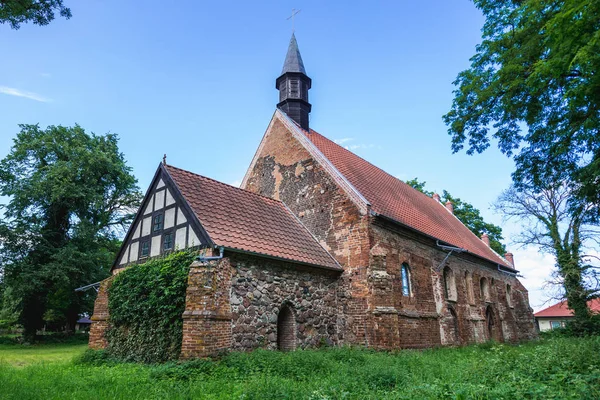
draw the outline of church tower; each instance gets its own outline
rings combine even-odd
[[[279,102],[276,106],[280,109],[301,126],[301,128],[309,132],[309,114],[311,110],[311,105],[308,101],[308,91],[311,87],[311,79],[307,76],[294,34],[292,34],[281,76],[276,79],[276,87],[279,91]]]

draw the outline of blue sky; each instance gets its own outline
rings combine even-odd
[[[421,178],[430,190],[446,190],[478,207],[489,221],[504,226],[510,249],[510,236],[518,232],[518,225],[502,223],[502,218],[489,210],[489,204],[509,185],[513,163],[493,148],[481,155],[451,154],[449,135],[441,117],[451,108],[453,81],[459,72],[467,68],[481,37],[482,15],[469,0],[382,1],[378,2],[348,1],[178,1],[168,5],[163,1],[130,2],[113,0],[65,1],[74,14],[71,20],[57,19],[46,27],[23,25],[19,31],[0,24],[0,158],[7,154],[20,123],[38,123],[42,126],[79,124],[88,131],[100,134],[111,132],[120,135],[120,147],[144,191],[165,152],[169,163],[231,184],[240,183],[278,102],[275,81],[281,70],[291,32],[291,22],[287,20],[292,8],[302,9],[296,20],[296,34],[306,69],[313,82],[309,97],[312,104],[311,127],[401,179]],[[551,270],[553,258],[537,254],[534,249],[514,250],[517,267],[522,271],[536,310],[545,299],[540,286]]]

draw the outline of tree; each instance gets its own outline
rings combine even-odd
[[[8,204],[0,206],[4,212],[4,218],[0,222],[0,273],[7,288],[11,288],[11,295],[19,301],[20,320],[29,339],[33,338],[36,331],[43,326],[45,316],[52,320],[60,315],[72,330],[80,313],[90,311],[91,301],[86,295],[74,292],[75,288],[104,279],[118,248],[118,236],[132,219],[134,211],[139,205],[141,198],[137,183],[118,148],[118,137],[112,134],[102,135],[87,134],[78,124],[73,127],[51,126],[44,130],[37,125],[20,125],[21,130],[17,135],[10,153],[0,162],[0,194],[9,198]]]
[[[487,234],[490,240],[490,247],[500,255],[504,255],[506,251],[505,245],[501,243],[503,239],[501,227],[485,222],[478,209],[469,203],[463,201],[459,198],[453,196],[444,189],[440,200],[444,203],[449,201],[453,204],[454,214],[466,227],[479,237],[483,234]],[[426,182],[420,182],[417,177],[413,179],[406,181],[407,184],[425,194],[432,196],[434,192],[426,191],[425,186]]]
[[[500,150],[509,156],[514,156],[517,168],[513,175],[514,183],[518,187],[524,183],[542,190],[551,190],[552,184],[566,178],[578,184],[574,195],[595,206],[596,218],[600,209],[600,70],[600,3],[596,0],[474,0],[475,5],[482,11],[485,18],[482,41],[471,60],[470,68],[460,73],[454,83],[457,87],[450,112],[443,117],[449,128],[454,152],[460,151],[468,143],[467,153],[481,152],[488,148],[492,138],[496,139]]]
[[[550,253],[556,257],[556,266],[560,284],[562,284],[569,308],[573,310],[575,318],[584,331],[591,316],[586,302],[600,293],[596,277],[596,270],[600,268],[585,260],[596,257],[584,253],[594,242],[598,244],[599,230],[589,223],[593,220],[593,208],[589,203],[578,201],[569,185],[563,182],[541,191],[530,189],[518,189],[514,186],[504,191],[494,206],[508,218],[516,219],[524,225],[522,233],[515,241],[524,245],[534,245],[544,252]]]
[[[55,17],[55,11],[61,16],[68,19],[72,16],[71,10],[63,5],[63,0],[0,0],[0,24],[5,23],[9,23],[13,29],[19,29],[21,23],[32,21],[33,23],[41,26],[49,24]]]

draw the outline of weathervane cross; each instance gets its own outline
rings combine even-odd
[[[292,14],[286,19],[288,20],[292,19],[292,32],[295,32],[295,18],[296,14],[297,14],[302,10],[297,10],[293,8],[292,10]]]

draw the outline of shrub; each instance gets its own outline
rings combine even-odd
[[[197,252],[181,251],[169,255],[163,258],[151,260],[143,264],[132,266],[116,276],[108,292],[109,298],[109,319],[110,327],[105,334],[108,342],[107,351],[111,356],[124,361],[155,363],[177,359],[180,353],[182,337],[182,315],[185,309],[185,301],[189,266],[197,255]]]

